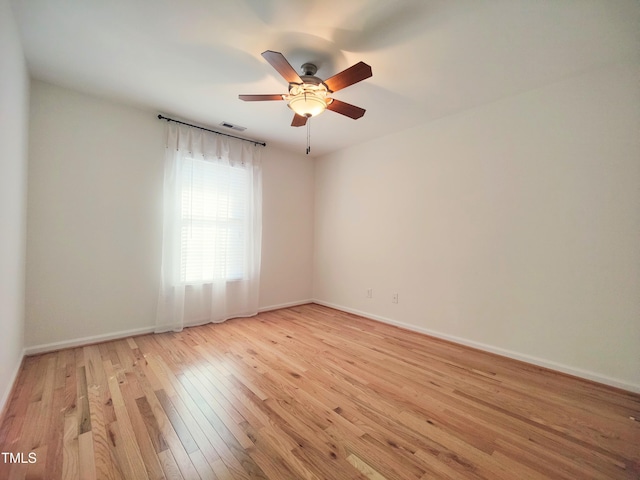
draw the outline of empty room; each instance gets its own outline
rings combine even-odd
[[[640,479],[640,3],[636,0],[170,0],[160,1],[0,0],[0,479],[215,479],[219,480]]]

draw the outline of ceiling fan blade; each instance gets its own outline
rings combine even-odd
[[[239,95],[239,99],[246,101],[264,101],[279,100],[283,100],[283,94],[250,94],[248,95]]]
[[[330,91],[334,92],[350,86],[372,76],[372,70],[370,66],[362,61],[354,65],[324,81],[324,83]]]
[[[306,117],[300,115],[294,114],[293,120],[292,121],[291,126],[296,127],[304,126],[305,125],[307,121],[307,117]]]
[[[333,100],[327,105],[327,109],[354,119],[357,119],[361,117],[365,114],[366,110],[348,103],[344,102],[335,99],[331,99]]]
[[[262,53],[263,58],[288,82],[291,83],[302,83],[302,80],[295,70],[281,53],[268,50]]]

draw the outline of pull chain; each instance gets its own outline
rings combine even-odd
[[[310,129],[311,117],[308,117],[307,120],[306,124],[307,128],[307,143],[306,154],[308,155],[310,152]]]

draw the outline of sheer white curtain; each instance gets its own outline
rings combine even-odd
[[[168,123],[165,156],[163,242],[161,279],[155,332],[180,331],[183,327],[222,321],[235,317],[257,314],[261,257],[262,199],[260,148],[253,144],[189,127]]]

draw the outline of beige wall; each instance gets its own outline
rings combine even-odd
[[[262,270],[260,292],[260,305],[262,309],[310,301],[312,296],[313,224],[314,161],[306,156],[282,151],[267,146],[262,155],[263,165],[263,235]]]
[[[314,297],[320,302],[543,365],[640,391],[640,97],[638,64],[619,64],[589,73],[320,158],[316,163]],[[399,293],[399,304],[391,302],[393,292]],[[364,294],[372,287],[373,299]]]
[[[159,280],[161,237],[161,202],[164,153],[163,146],[164,123],[156,119],[154,113],[36,81],[32,81],[30,141],[26,327],[26,343],[29,352],[91,340],[150,330],[154,322]],[[312,188],[313,166],[311,160],[266,147],[264,154],[264,266],[260,307],[307,301],[311,296],[311,263],[313,192]]]
[[[0,0],[0,412],[2,411],[9,394],[23,355],[24,339],[24,294],[27,158],[28,96],[29,81],[17,30],[9,4],[6,0]]]

